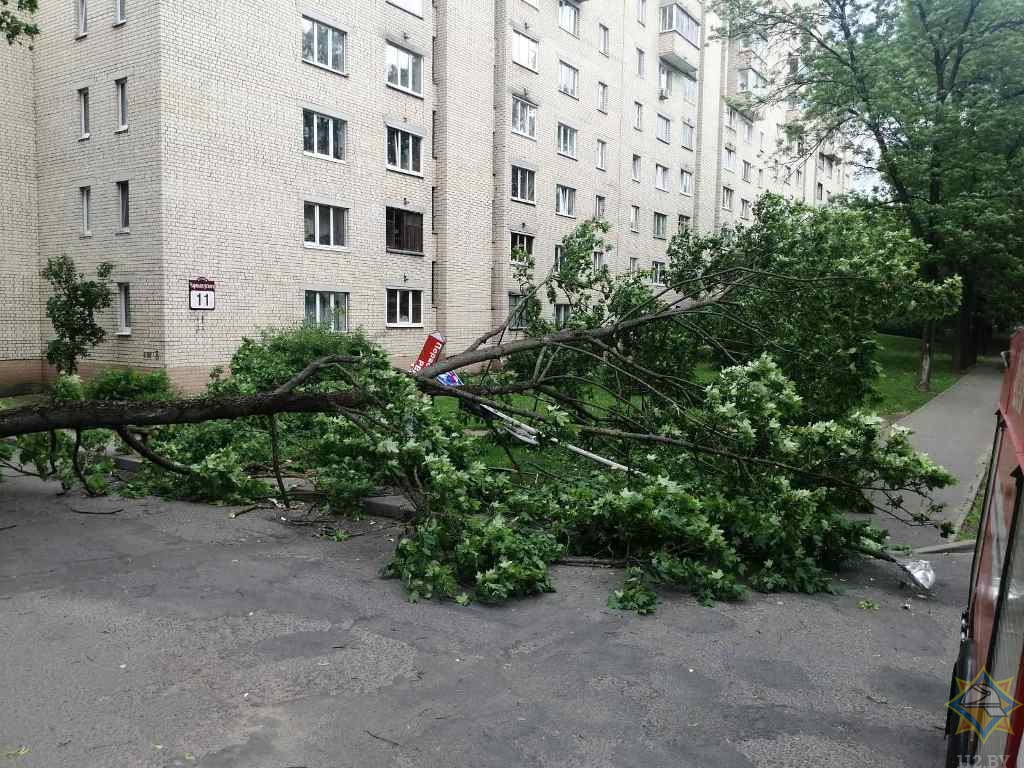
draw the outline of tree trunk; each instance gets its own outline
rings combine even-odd
[[[921,391],[930,391],[934,338],[935,329],[933,321],[927,321],[923,324],[920,351],[920,358],[917,388]]]
[[[957,321],[957,330],[953,358],[953,367],[955,372],[964,372],[974,365],[977,361],[976,304],[976,293],[973,281],[965,277],[963,284],[963,293]]]

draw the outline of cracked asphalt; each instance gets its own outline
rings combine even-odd
[[[555,568],[556,593],[499,607],[406,602],[399,584],[377,576],[392,546],[390,521],[356,523],[372,533],[339,544],[281,524],[267,510],[229,519],[228,510],[156,500],[86,499],[32,479],[14,479],[0,485],[0,768],[118,768],[184,766],[259,768],[472,767],[643,768],[829,766],[936,767],[942,758],[944,711],[971,555],[934,556],[939,580],[933,595],[923,600],[889,564],[872,561],[842,576],[842,595],[753,595],[745,601],[704,608],[686,595],[667,595],[655,615],[644,617],[610,611],[604,603],[621,576],[615,571],[574,567]],[[878,611],[858,608],[865,598],[878,604]]]

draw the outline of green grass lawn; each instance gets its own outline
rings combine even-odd
[[[947,350],[939,350],[933,357],[932,385],[930,393],[917,390],[916,385],[920,348],[919,340],[911,338],[882,334],[877,337],[882,348],[876,358],[883,368],[883,376],[876,385],[882,400],[873,406],[880,415],[890,417],[908,413],[920,407],[933,397],[951,386],[959,378],[959,374],[953,373],[951,356]]]
[[[24,395],[5,397],[0,397],[0,410],[16,408],[44,403],[48,397],[44,394],[29,394]]]

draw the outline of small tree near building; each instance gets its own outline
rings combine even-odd
[[[97,266],[97,278],[93,280],[78,272],[72,259],[66,255],[50,258],[40,275],[52,286],[53,294],[47,301],[46,312],[54,328],[55,336],[47,345],[47,360],[62,374],[72,374],[76,372],[78,359],[88,356],[90,351],[104,340],[107,332],[95,321],[95,313],[109,307],[112,302],[112,291],[109,277],[113,269],[113,264],[105,262]]]

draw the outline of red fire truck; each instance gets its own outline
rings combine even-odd
[[[971,575],[969,601],[961,622],[961,649],[953,674],[947,716],[947,766],[1024,766],[1024,707],[1019,703],[1024,701],[1024,523],[1022,509],[1024,474],[1024,329],[1014,335],[1009,353],[1004,355],[1006,371],[996,415],[996,427]]]

